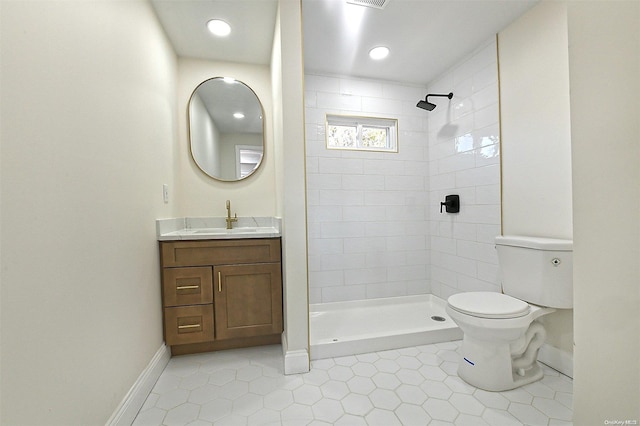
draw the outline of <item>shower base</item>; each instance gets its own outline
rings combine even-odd
[[[315,304],[310,304],[310,356],[312,360],[351,355],[462,339],[463,333],[445,312],[446,301],[429,294],[422,295],[395,297],[353,301]]]

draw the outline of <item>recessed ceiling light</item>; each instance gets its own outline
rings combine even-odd
[[[217,36],[226,36],[230,34],[231,28],[229,24],[224,21],[216,19],[214,19],[207,22],[207,27],[211,33]]]
[[[369,51],[369,57],[375,60],[380,60],[386,58],[390,52],[388,48],[383,46],[377,46],[379,47],[375,47]]]
[[[245,117],[245,115],[244,114],[240,112],[237,112],[232,115],[237,119],[241,119]]]

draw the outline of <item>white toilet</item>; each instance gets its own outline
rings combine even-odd
[[[498,236],[495,241],[502,278],[503,294],[495,292],[471,292],[455,294],[448,298],[447,312],[463,331],[462,356],[458,369],[458,376],[475,387],[491,391],[501,391],[516,388],[540,379],[543,373],[537,361],[538,351],[547,336],[544,327],[537,319],[560,308],[573,308],[572,255],[572,240],[566,240],[519,236]]]

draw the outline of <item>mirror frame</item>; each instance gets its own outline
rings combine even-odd
[[[261,110],[262,134],[262,154],[260,160],[251,172],[246,175],[246,176],[239,178],[226,179],[222,177],[212,175],[201,167],[194,155],[193,148],[193,142],[191,124],[191,103],[199,88],[204,84],[213,80],[222,80],[226,78],[219,76],[209,78],[201,82],[195,87],[190,96],[187,105],[187,131],[190,155],[197,168],[207,176],[215,180],[222,182],[238,182],[246,179],[255,174],[262,164],[263,162],[266,149],[266,138],[265,111],[262,102],[254,90],[247,84],[241,80],[233,78],[234,82],[241,84],[252,92]]]

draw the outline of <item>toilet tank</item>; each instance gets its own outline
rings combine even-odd
[[[557,308],[573,308],[572,252],[573,240],[556,239],[522,236],[498,236],[495,240],[502,281],[503,292],[514,297],[536,305]]]

